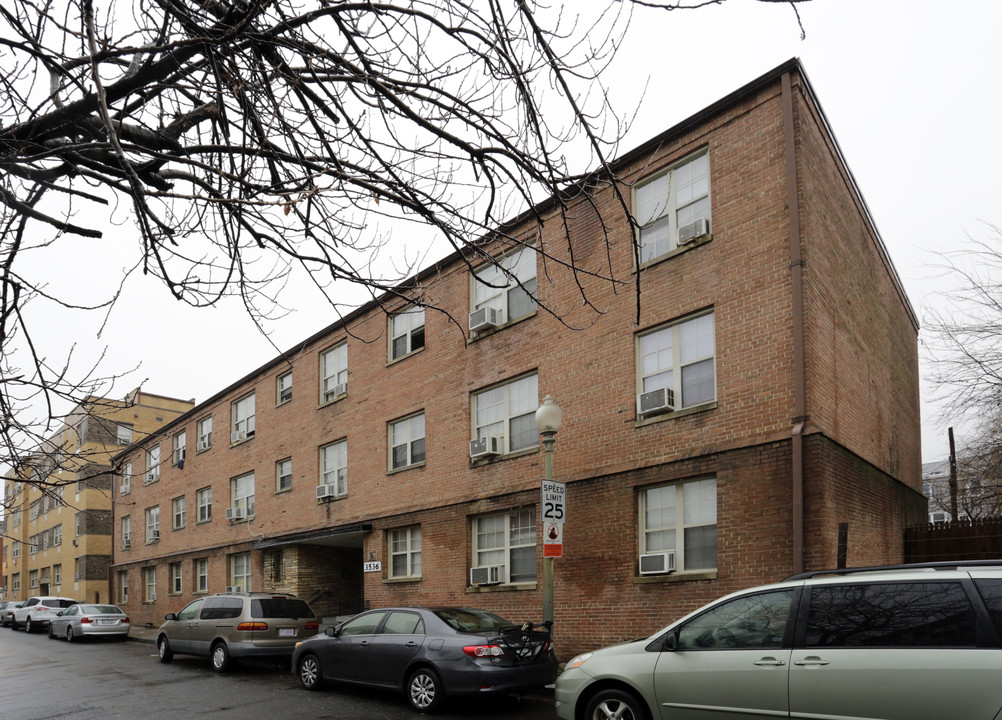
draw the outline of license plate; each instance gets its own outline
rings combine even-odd
[[[104,619],[99,619],[95,622],[100,625],[111,625],[115,624],[116,620]]]
[[[295,629],[291,628],[280,628],[278,632],[278,637],[295,637]]]

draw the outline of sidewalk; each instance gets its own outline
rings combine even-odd
[[[154,644],[158,627],[148,627],[137,625],[133,625],[130,630],[129,640],[132,641]]]

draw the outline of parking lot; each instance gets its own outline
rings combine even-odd
[[[76,643],[48,639],[44,632],[30,635],[5,629],[0,630],[0,675],[4,688],[0,714],[5,720],[49,720],[56,717],[77,720],[167,720],[206,716],[247,720],[272,720],[284,717],[338,718],[349,717],[361,720],[411,720],[419,716],[407,705],[402,695],[337,686],[313,693],[300,689],[298,681],[284,664],[244,662],[230,674],[214,673],[205,659],[178,656],[169,666],[159,663],[154,645],[134,638],[125,643],[100,641]],[[541,693],[515,699],[468,701],[447,705],[438,716],[446,718],[514,718],[536,720],[555,718],[551,694]]]

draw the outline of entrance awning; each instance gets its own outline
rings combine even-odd
[[[363,537],[373,529],[372,523],[359,523],[354,525],[303,532],[262,539],[254,544],[254,549],[264,549],[294,544],[352,548],[363,548]]]

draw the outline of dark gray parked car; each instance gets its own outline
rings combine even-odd
[[[333,680],[403,690],[412,707],[419,711],[431,711],[440,705],[446,696],[505,694],[531,690],[551,683],[555,677],[557,665],[549,629],[529,623],[518,625],[487,611],[470,608],[442,607],[438,608],[401,607],[373,610],[360,614],[337,627],[297,644],[292,660],[292,669],[305,689],[317,690],[324,681]]]

